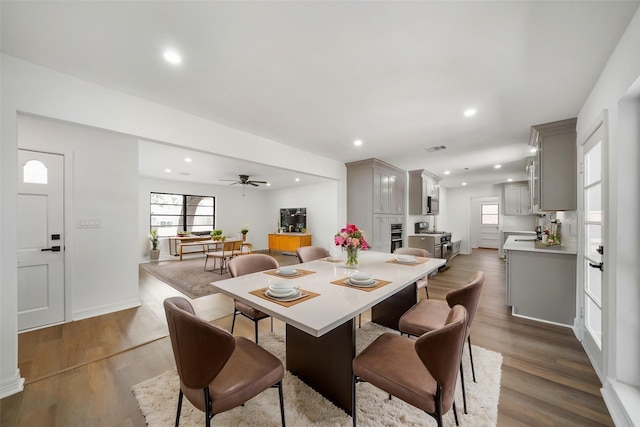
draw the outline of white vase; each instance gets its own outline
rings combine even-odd
[[[150,261],[157,261],[159,260],[160,250],[158,249],[150,249],[149,256]]]

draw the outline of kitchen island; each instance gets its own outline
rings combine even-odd
[[[530,235],[511,235],[504,244],[507,264],[506,278],[507,282],[506,291],[506,300],[508,305],[512,307],[512,314],[518,316],[565,326],[572,326],[575,320],[576,306],[576,249],[573,245],[559,246],[539,247]]]

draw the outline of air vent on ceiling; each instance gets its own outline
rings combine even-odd
[[[434,152],[446,149],[446,146],[442,145],[440,146],[435,146],[426,148],[426,151],[430,152]]]

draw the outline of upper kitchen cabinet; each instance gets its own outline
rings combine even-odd
[[[391,245],[391,225],[404,223],[404,218],[406,199],[406,171],[376,159],[368,159],[346,164],[347,170],[347,221],[356,225],[365,232],[368,242],[374,250],[389,252]]]
[[[531,203],[533,212],[544,211],[569,211],[577,209],[576,177],[577,173],[576,158],[576,124],[577,120],[575,118],[533,126],[531,131],[529,144],[537,150],[534,158],[530,160],[528,165],[531,195]]]
[[[396,214],[405,214],[405,203],[406,175],[405,171],[386,163],[376,159],[368,159],[347,164],[348,191],[351,197],[355,192],[363,192],[371,194],[371,201],[366,204],[373,213]]]
[[[409,172],[409,215],[425,215],[429,214],[428,198],[430,197],[435,200],[439,200],[439,185],[440,177],[437,176],[425,170],[414,170]]]
[[[514,183],[504,184],[504,215],[532,215],[531,204],[531,198],[529,189],[529,185],[526,181]]]

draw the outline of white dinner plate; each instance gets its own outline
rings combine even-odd
[[[294,290],[295,292],[293,295],[285,297],[278,296],[271,294],[269,290],[266,290],[264,294],[268,297],[279,301],[286,302],[295,300],[300,298],[303,296],[300,290]]]
[[[347,278],[346,283],[352,286],[359,287],[373,287],[377,286],[378,282],[376,280],[372,279],[371,278],[371,282],[367,283],[359,282],[351,280],[353,279],[348,279]]]
[[[400,263],[408,264],[412,264],[417,262],[417,260],[415,259],[401,259],[397,258],[396,261]]]
[[[289,297],[295,295],[295,293],[299,291],[298,290],[293,288],[287,289],[276,289],[270,288],[266,290],[270,293],[270,296],[281,298],[285,297],[283,298]]]
[[[276,274],[282,275],[285,276],[290,276],[295,275],[299,272],[295,269],[291,270],[282,270],[278,269],[277,271],[276,269]]]

